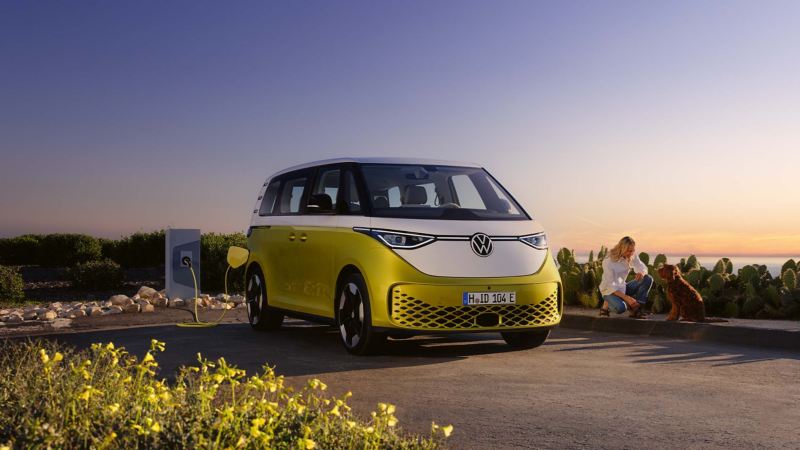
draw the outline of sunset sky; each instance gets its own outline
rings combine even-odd
[[[28,233],[77,232],[109,237],[173,226],[224,232],[245,230],[258,190],[268,174],[294,164],[341,156],[405,156],[474,161],[490,170],[549,231],[552,246],[587,251],[631,234],[642,250],[671,253],[800,255],[800,2],[472,1],[121,2],[5,1],[0,4],[0,237]]]

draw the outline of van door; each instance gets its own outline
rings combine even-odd
[[[268,232],[266,257],[267,261],[266,276],[270,290],[268,300],[272,306],[294,310],[301,310],[302,301],[303,283],[300,246],[301,238],[299,229],[302,225],[302,214],[305,204],[309,185],[312,180],[313,170],[306,169],[281,176],[281,188],[273,210],[272,225]]]
[[[305,312],[319,316],[333,318],[332,300],[334,296],[336,278],[335,269],[336,247],[339,218],[340,188],[342,173],[342,165],[332,165],[319,167],[308,195],[304,214],[299,222],[300,226],[296,227],[298,243],[298,252],[302,290],[300,302]]]

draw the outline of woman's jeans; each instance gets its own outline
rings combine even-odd
[[[634,298],[640,305],[644,305],[647,302],[649,290],[651,289],[653,282],[653,278],[649,275],[645,275],[640,281],[633,280],[627,283],[626,286],[625,294]],[[625,301],[613,294],[603,296],[603,298],[608,304],[610,310],[619,314],[625,312],[628,307]]]

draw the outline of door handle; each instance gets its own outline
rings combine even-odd
[[[302,233],[300,236],[300,241],[305,242],[308,238],[308,237],[306,233]]]
[[[294,241],[296,239],[296,235],[294,233],[290,233],[290,236],[289,234],[288,238],[290,241]]]

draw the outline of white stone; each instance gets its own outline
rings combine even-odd
[[[28,311],[23,314],[23,319],[27,321],[31,320],[35,320],[38,318],[38,314],[34,311]]]
[[[154,306],[150,304],[146,304],[141,307],[141,312],[144,313],[150,313],[154,312]]]
[[[5,323],[14,324],[23,322],[24,320],[23,316],[16,314],[12,314],[7,317],[6,317],[4,321]]]
[[[151,304],[150,301],[149,301],[145,299],[140,299],[136,301],[136,305],[137,304],[141,306],[149,305]]]
[[[245,299],[243,296],[237,295],[235,295],[230,297],[230,301],[238,305],[244,303]]]
[[[70,310],[68,317],[69,318],[85,317],[86,315],[86,311],[82,309],[75,309],[71,311]]]
[[[88,308],[88,314],[86,315],[93,316],[98,316],[103,314],[103,309],[97,306],[93,306]]]
[[[247,307],[248,306],[244,303],[241,303],[237,305],[236,308],[241,309],[243,309]]]
[[[113,306],[111,307],[110,307],[102,313],[104,315],[108,315],[119,314],[123,312],[123,308],[119,306]]]
[[[112,305],[123,306],[127,305],[132,303],[132,300],[128,297],[124,295],[115,295],[111,297],[108,300]]]
[[[63,308],[63,307],[62,303],[58,302],[57,302],[50,304],[50,309],[55,309],[57,310]]]
[[[178,298],[177,297],[170,300],[169,299],[168,307],[181,307],[185,305],[184,299]]]
[[[139,309],[141,308],[139,304],[130,304],[123,307],[123,311],[126,313],[137,313],[141,310]]]
[[[46,311],[43,315],[39,316],[40,320],[47,321],[51,321],[56,319],[58,314],[54,311]]]
[[[137,293],[137,295],[141,298],[149,299],[158,294],[158,291],[150,287],[146,286],[141,286]]]

